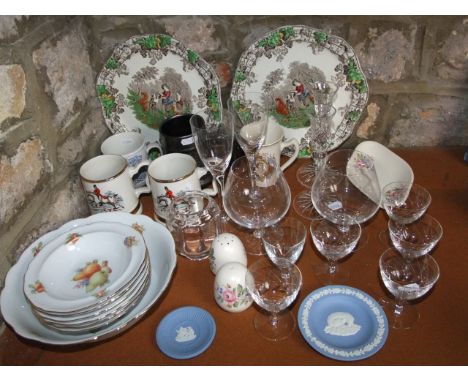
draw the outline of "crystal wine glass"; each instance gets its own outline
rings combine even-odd
[[[403,257],[409,261],[419,257],[427,255],[436,245],[441,239],[443,232],[442,226],[436,219],[429,215],[425,214],[417,220],[407,224],[402,224],[394,220],[390,219],[388,225],[391,240],[395,248]]]
[[[394,249],[390,248],[385,251],[381,256],[379,262],[380,275],[385,286],[394,297],[396,299],[390,304],[385,300],[380,301],[384,308],[390,313],[388,315],[391,326],[396,329],[410,329],[416,322],[419,318],[419,313],[414,305],[408,303],[408,301],[417,299],[425,295],[432,288],[439,278],[440,272],[437,262],[429,255],[415,259],[409,263]]]
[[[339,284],[348,281],[349,277],[349,272],[338,266],[338,261],[351,253],[357,244],[361,235],[361,230],[360,225],[356,223],[350,225],[347,219],[341,223],[336,224],[324,219],[318,219],[312,221],[310,225],[310,231],[314,244],[317,249],[327,260],[328,265],[323,264],[315,267],[314,272],[320,280],[327,284]],[[347,230],[342,230],[342,224],[347,224]]]
[[[390,219],[401,224],[409,224],[419,219],[427,210],[431,202],[431,196],[427,189],[417,184],[410,182],[392,182],[384,187],[382,191],[382,204],[389,218]],[[387,245],[389,237],[387,229],[379,233],[380,242]]]
[[[291,202],[291,194],[289,186],[279,165],[273,157],[262,157],[257,160],[254,176],[254,191],[252,185],[247,157],[239,157],[232,164],[226,180],[226,185],[223,196],[224,209],[230,218],[241,227],[254,230],[253,234],[247,235],[243,241],[248,254],[255,255],[263,254],[261,244],[262,229],[276,223],[284,217],[288,210]],[[257,195],[253,199],[250,194],[255,191]]]
[[[254,301],[262,308],[268,312],[268,316],[260,312],[254,317],[254,326],[260,335],[269,340],[276,341],[285,339],[291,334],[295,327],[296,323],[294,316],[287,308],[296,298],[302,285],[302,276],[298,267],[285,259],[278,259],[277,264],[273,264],[269,259],[264,257],[257,261],[249,267],[246,276],[246,286]],[[283,277],[286,272],[290,277]]]
[[[276,264],[281,259],[285,259],[292,263],[296,263],[303,250],[307,233],[304,225],[300,220],[290,217],[288,217],[269,227],[264,229],[262,239],[265,250],[269,258]]]
[[[190,121],[191,128],[198,154],[203,162],[210,172],[220,185],[220,196],[222,205],[222,196],[224,188],[224,183],[225,173],[229,165],[232,155],[234,134],[232,120],[232,114],[224,112],[220,121],[216,121],[209,117],[210,114],[203,111],[191,116]],[[221,220],[224,224],[230,219],[224,211],[221,216]]]
[[[312,202],[318,213],[326,219],[341,226],[344,231],[348,225],[357,223],[361,225],[373,217],[379,209],[381,197],[381,190],[372,157],[360,151],[351,149],[341,149],[328,154],[321,169],[316,178],[312,187]],[[361,238],[361,246],[367,242],[367,236],[362,233]]]

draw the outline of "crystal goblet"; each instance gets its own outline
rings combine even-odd
[[[443,229],[441,225],[436,219],[429,215],[425,214],[417,220],[407,224],[401,224],[394,220],[390,219],[388,225],[391,240],[394,246],[403,257],[409,261],[421,256],[427,255],[437,244],[440,240],[443,233]]]
[[[409,224],[420,218],[427,210],[431,202],[431,196],[427,189],[421,186],[411,182],[393,182],[386,185],[382,190],[382,204],[389,218],[401,224]],[[388,228],[379,233],[380,242],[386,246],[391,245]]]
[[[396,329],[410,329],[416,322],[419,318],[419,313],[414,305],[408,303],[409,300],[414,300],[423,296],[429,292],[439,278],[440,274],[439,266],[432,256],[428,255],[423,257],[420,257],[410,262],[406,261],[395,249],[391,248],[385,251],[381,256],[379,260],[379,268],[381,277],[384,284],[390,293],[394,296],[395,300],[391,303],[383,299],[380,301],[383,306],[390,314],[388,315],[391,326]]]
[[[296,263],[303,250],[307,233],[304,224],[299,220],[291,217],[287,217],[275,224],[263,230],[262,240],[266,252],[269,258],[276,264],[279,259],[285,259],[292,263]]]
[[[226,180],[226,185],[223,196],[224,209],[232,221],[245,228],[254,230],[253,234],[247,235],[243,241],[248,254],[255,255],[263,254],[261,244],[262,229],[276,223],[284,217],[288,210],[291,202],[291,194],[289,186],[279,165],[274,158],[265,158],[257,161],[257,167],[254,173],[254,187],[251,181],[248,161],[246,157],[239,157],[232,164]],[[256,192],[256,197],[251,197],[252,192]]]
[[[312,221],[310,225],[310,231],[315,246],[321,255],[326,258],[328,264],[319,265],[314,268],[314,272],[321,281],[327,284],[338,284],[346,282],[349,278],[349,272],[338,266],[337,262],[351,253],[357,244],[361,234],[361,230],[360,225],[356,223],[349,225],[346,220],[347,228],[345,231],[340,223],[336,224],[324,219]]]
[[[292,332],[296,326],[296,322],[294,316],[287,308],[296,298],[302,285],[302,276],[298,267],[287,260],[283,259],[278,259],[277,264],[273,264],[268,258],[263,257],[251,265],[248,269],[246,276],[246,286],[254,301],[262,308],[269,313],[266,315],[261,312],[257,313],[254,318],[254,326],[260,335],[268,340],[277,341],[287,338]],[[289,277],[284,277],[286,273]]]

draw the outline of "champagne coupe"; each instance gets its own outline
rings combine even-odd
[[[350,225],[348,219],[340,224],[333,223],[324,219],[317,220],[312,221],[310,225],[310,231],[315,246],[320,253],[327,259],[328,265],[323,264],[315,267],[314,272],[321,281],[327,284],[339,284],[348,281],[349,277],[349,271],[345,270],[338,266],[338,261],[351,253],[357,244],[361,235],[361,229],[358,223]],[[347,224],[347,230],[342,230],[342,224]]]
[[[224,188],[224,183],[225,173],[229,165],[232,155],[234,134],[233,131],[232,114],[225,112],[222,115],[221,120],[217,121],[207,116],[211,115],[205,111],[192,115],[190,122],[191,128],[198,154],[203,162],[210,172],[220,185],[220,196],[222,205],[222,196]],[[221,213],[221,221],[226,224],[229,218],[225,212]]]
[[[409,224],[419,219],[427,210],[431,202],[431,196],[427,189],[417,184],[410,182],[392,182],[384,187],[382,191],[382,204],[390,220],[392,220],[400,224]],[[388,244],[388,230],[383,230],[379,235],[380,241],[384,244]]]
[[[394,297],[394,301],[391,303],[381,298],[380,302],[389,314],[387,314],[391,326],[396,329],[409,329],[414,326],[420,315],[415,306],[407,303],[408,301],[417,299],[428,293],[440,277],[440,271],[437,263],[432,256],[429,255],[417,258],[409,263],[394,249],[390,248],[385,251],[381,256],[379,262],[380,275],[385,286]]]
[[[302,276],[298,267],[285,259],[279,259],[277,264],[273,264],[269,259],[264,257],[260,259],[250,266],[246,274],[246,287],[256,303],[268,313],[268,316],[260,312],[255,315],[254,320],[254,327],[262,337],[274,341],[279,341],[287,338],[292,332],[296,326],[296,322],[294,316],[287,308],[296,298],[302,285]],[[286,272],[290,277],[283,277]]]
[[[307,136],[312,152],[312,162],[303,165],[299,168],[296,175],[299,182],[307,188],[296,196],[293,202],[293,206],[295,210],[300,216],[311,220],[319,217],[315,210],[311,200],[311,188],[316,175],[320,169],[326,156],[331,143],[330,136],[335,127],[335,123],[333,119],[336,113],[336,109],[329,105],[317,104],[314,107],[314,113],[310,115],[311,129],[307,132]]]
[[[442,226],[436,219],[429,215],[425,214],[417,220],[407,224],[402,224],[394,220],[390,219],[388,225],[391,241],[396,249],[407,261],[411,261],[419,257],[427,255],[436,245],[441,239],[443,232]]]
[[[226,184],[223,196],[224,209],[232,221],[245,228],[254,230],[253,234],[247,235],[243,241],[248,254],[257,255],[263,254],[261,244],[262,229],[276,223],[286,215],[291,202],[291,194],[289,186],[279,165],[273,157],[259,157],[256,163],[256,169],[253,173],[255,185],[252,185],[250,167],[246,157],[239,157],[232,164],[226,180]],[[256,192],[255,198],[250,197],[252,192]]]
[[[278,260],[285,259],[292,263],[296,263],[303,250],[307,234],[304,224],[300,220],[290,217],[288,217],[283,219],[279,222],[269,227],[264,229],[262,239],[265,250],[268,256],[273,263],[277,264]]]

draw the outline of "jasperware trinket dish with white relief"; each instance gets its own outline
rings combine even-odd
[[[354,361],[367,358],[378,352],[385,344],[388,333],[388,323],[386,315],[378,302],[366,293],[358,289],[342,285],[331,285],[315,290],[305,297],[300,306],[298,313],[298,324],[301,334],[310,346],[322,355],[341,361]]]

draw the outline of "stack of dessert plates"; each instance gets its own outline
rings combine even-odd
[[[87,218],[71,221],[39,238],[26,249],[8,273],[0,299],[1,313],[6,322],[21,336],[47,344],[65,345],[97,341],[117,335],[137,322],[161,296],[171,279],[176,263],[175,245],[172,236],[164,226],[145,216],[118,212],[96,214]]]
[[[150,282],[149,260],[145,243],[141,234],[131,227],[123,224],[98,222],[74,228],[62,234],[37,251],[25,274],[23,290],[35,316],[45,325],[56,330],[69,333],[77,333],[95,330],[112,323],[125,314],[140,301]]]

